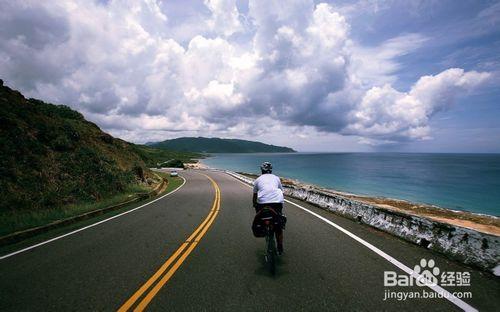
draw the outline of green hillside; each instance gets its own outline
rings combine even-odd
[[[292,148],[270,145],[259,142],[250,141],[235,139],[229,139],[196,137],[185,137],[154,143],[148,143],[153,147],[164,149],[190,152],[209,153],[265,153],[280,152],[282,153],[295,152]]]
[[[48,208],[60,207],[81,202],[97,202],[122,192],[132,186],[148,186],[148,178],[153,177],[148,167],[172,159],[186,161],[199,155],[190,153],[172,152],[134,144],[115,138],[104,132],[96,125],[84,119],[82,115],[66,106],[49,104],[35,99],[26,99],[21,93],[4,86],[0,79],[0,212],[27,210],[41,210]]]

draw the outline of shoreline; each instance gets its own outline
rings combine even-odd
[[[196,169],[201,170],[214,169],[212,168],[211,168],[202,162],[201,159],[195,159],[193,160],[197,162],[189,163],[184,163],[185,169]]]
[[[263,161],[271,161],[280,175],[303,182],[355,195],[370,197],[386,197],[396,199],[401,199],[428,206],[436,206],[451,210],[463,211],[500,217],[500,193],[496,191],[500,187],[499,180],[500,157],[494,155],[470,154],[470,157],[451,153],[354,153],[340,153],[297,153],[297,155],[276,155],[244,154],[240,155],[224,154],[207,155],[202,161],[212,167],[260,174],[258,167]]]
[[[314,189],[340,196],[384,209],[419,217],[421,217],[440,222],[469,229],[475,230],[482,233],[498,236],[500,236],[500,218],[496,216],[480,213],[450,209],[434,205],[418,203],[400,199],[360,195],[353,193],[344,192],[322,187],[318,185],[304,183],[297,180],[281,177],[283,184],[310,189]],[[223,170],[225,169],[212,168],[198,159],[196,163],[192,164],[187,168],[206,170],[207,169],[214,169]],[[255,179],[258,175],[244,172],[236,172]]]
[[[286,185],[320,191],[344,197],[381,208],[393,211],[411,215],[466,228],[490,235],[500,236],[500,218],[495,216],[479,213],[449,209],[435,205],[417,203],[405,200],[383,197],[378,197],[359,195],[352,193],[342,192],[312,184],[308,184],[295,180],[281,177],[283,185]],[[256,178],[258,175],[242,172],[236,172],[251,178]]]

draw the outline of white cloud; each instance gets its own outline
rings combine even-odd
[[[212,17],[208,20],[208,24],[211,29],[217,33],[223,34],[225,37],[230,36],[235,33],[243,30],[243,26],[241,24],[239,20],[239,14],[238,10],[236,6],[235,0],[205,0],[204,3],[212,13]]]
[[[414,84],[409,92],[399,92],[388,84],[381,87],[374,87],[368,90],[363,97],[361,102],[352,113],[352,121],[343,131],[344,133],[360,135],[366,137],[384,140],[391,139],[403,140],[426,139],[430,138],[430,130],[428,123],[434,114],[448,108],[453,102],[456,96],[463,92],[469,91],[489,78],[490,74],[472,71],[468,72],[457,68],[452,68],[433,76],[423,76]]]
[[[0,15],[0,71],[8,83],[28,94],[53,102],[69,104],[112,133],[137,141],[149,141],[164,136],[182,134],[224,135],[246,137],[258,135],[297,133],[297,138],[307,139],[299,132],[307,130],[307,138],[313,130],[316,134],[347,135],[367,144],[374,144],[426,139],[432,135],[429,122],[435,113],[450,108],[457,94],[471,90],[489,78],[487,73],[449,69],[439,74],[420,78],[407,93],[393,88],[399,66],[397,58],[421,46],[427,39],[419,34],[403,34],[374,47],[364,47],[350,39],[350,25],[334,6],[324,3],[316,5],[311,1],[250,1],[248,13],[243,17],[233,1],[204,1],[209,15],[199,13],[199,24],[207,27],[193,27],[193,16],[189,18],[189,24],[171,25],[172,19],[155,0],[132,1],[111,0],[106,5],[82,0],[67,1],[63,3],[34,1],[16,2],[1,0],[3,9]],[[182,43],[171,35],[182,32]]]
[[[348,33],[349,27],[344,17],[338,13],[334,11],[330,5],[325,3],[319,3],[316,7],[313,13],[312,21],[306,31],[317,38],[316,42],[328,49],[337,49],[346,41]]]
[[[410,34],[404,34],[390,39],[375,47],[366,47],[355,44],[352,44],[351,68],[356,74],[359,83],[366,87],[370,87],[374,85],[382,85],[386,83],[394,83],[397,79],[396,72],[401,68],[401,64],[396,59],[407,54],[421,47],[428,39],[420,34],[412,33]]]

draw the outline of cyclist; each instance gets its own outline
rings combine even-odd
[[[280,215],[282,214],[284,198],[283,195],[283,188],[279,177],[273,174],[272,173],[272,164],[268,162],[263,162],[260,168],[262,173],[254,182],[253,193],[253,205],[257,213],[264,207],[270,207],[277,213]],[[275,231],[276,235],[278,254],[283,254],[283,231],[281,227]]]

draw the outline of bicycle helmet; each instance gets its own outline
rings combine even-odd
[[[264,173],[271,173],[272,171],[272,164],[269,162],[263,162],[260,167],[260,168],[263,174]]]

